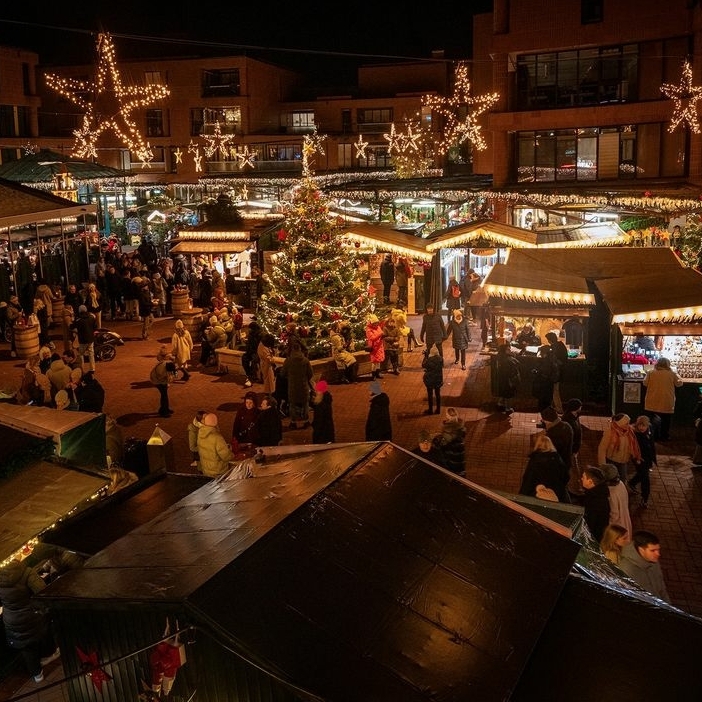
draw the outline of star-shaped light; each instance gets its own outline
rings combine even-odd
[[[314,133],[305,135],[303,139],[302,154],[302,173],[304,177],[309,178],[313,173],[310,162],[315,153],[324,155],[323,142],[325,137],[319,135],[315,126]]]
[[[219,122],[217,120],[214,127],[213,134],[211,135],[202,134],[202,136],[209,144],[203,148],[207,157],[211,157],[219,152],[220,156],[225,160],[228,158],[229,152],[228,144],[232,141],[233,137],[234,136],[222,134]]]
[[[248,200],[248,189],[246,185],[244,184],[241,190],[240,196],[241,200],[245,201]]]
[[[193,153],[193,159],[195,167],[195,172],[202,172],[202,160],[203,156],[199,153],[199,148],[196,147]]]
[[[243,170],[247,166],[254,168],[254,161],[256,158],[256,154],[255,150],[250,152],[246,144],[243,151],[236,153],[236,157],[239,161],[239,168]]]
[[[199,145],[197,144],[191,139],[189,144],[187,148],[188,153],[194,154],[198,152],[199,152]]]
[[[360,160],[366,160],[366,151],[369,145],[369,142],[363,140],[362,134],[359,134],[358,141],[354,143],[355,148],[356,158]]]
[[[692,85],[692,68],[690,63],[686,60],[683,65],[681,80],[679,86],[665,83],[659,88],[663,94],[674,101],[673,115],[667,131],[672,132],[680,125],[686,123],[693,133],[700,133],[700,126],[697,113],[697,104],[702,98],[702,87]]]
[[[86,114],[83,119],[83,123],[79,129],[72,131],[76,138],[72,155],[85,159],[93,157],[97,157],[97,151],[95,143],[92,137],[89,121]]]
[[[175,155],[176,164],[182,164],[183,152],[181,151],[179,147],[173,152],[174,157]]]
[[[75,154],[79,155],[95,151],[97,141],[104,132],[112,131],[127,148],[135,154],[139,160],[148,162],[154,158],[151,149],[139,131],[132,117],[134,110],[142,108],[168,96],[170,91],[165,86],[154,84],[143,86],[128,86],[123,83],[116,62],[114,45],[109,34],[100,33],[97,42],[97,64],[95,81],[87,81],[47,74],[46,79],[48,85],[80,108],[85,110],[83,125],[77,137]]]
[[[382,135],[388,142],[388,153],[392,155],[395,152],[401,152],[404,144],[404,135],[396,131],[395,123],[392,123],[390,133]]]
[[[468,141],[478,150],[483,150],[487,148],[487,144],[481,133],[481,128],[477,122],[479,116],[490,109],[499,99],[499,93],[491,93],[475,97],[471,96],[468,68],[465,63],[459,63],[456,68],[454,92],[450,97],[431,95],[425,95],[422,101],[423,106],[428,107],[444,118],[443,138],[438,145],[438,153],[445,154],[452,146]]]

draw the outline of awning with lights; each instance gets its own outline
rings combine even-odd
[[[443,248],[462,247],[473,247],[484,248],[496,246],[503,248],[517,248],[521,247],[532,248],[537,247],[537,234],[533,231],[490,220],[479,220],[474,222],[459,225],[436,232],[426,242],[426,250],[432,252]]]
[[[431,261],[434,253],[427,251],[426,240],[411,234],[382,225],[376,225],[361,223],[345,223],[344,233],[348,238],[363,244],[372,246],[379,250],[413,258],[418,260]]]
[[[173,246],[170,250],[171,253],[206,254],[235,253],[243,251],[252,245],[252,241],[224,240],[209,241],[195,240],[183,240]]]

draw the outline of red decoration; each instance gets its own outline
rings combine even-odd
[[[173,645],[167,642],[161,642],[154,647],[149,656],[149,661],[152,679],[152,690],[159,692],[162,690],[167,695],[170,693],[177,671],[183,664],[185,659],[183,645],[179,643]]]
[[[369,284],[368,289],[368,295],[372,297],[373,296],[374,296],[376,292],[376,288],[371,284]]]
[[[323,279],[325,282],[329,280],[330,275],[329,271],[325,271],[323,274]]]
[[[330,314],[331,319],[335,321],[339,319],[340,319],[341,316],[339,312],[335,311]]]
[[[94,651],[88,654],[84,653],[78,646],[75,647],[81,663],[81,668],[84,674],[92,680],[93,684],[98,691],[102,694],[102,687],[103,683],[112,680],[112,677],[100,667],[97,652]]]
[[[644,192],[644,197],[649,198],[652,196],[652,192],[648,190]]]
[[[298,328],[301,337],[305,337],[305,338],[309,336],[309,328],[307,327],[302,326]]]
[[[279,296],[278,299],[278,304],[282,306],[283,305],[287,302],[283,296]]]
[[[312,279],[312,275],[309,271],[305,271],[302,276],[305,281],[308,282]]]
[[[322,233],[320,239],[324,242],[328,242],[329,240],[329,235],[326,233]]]
[[[286,240],[287,236],[287,232],[283,229],[279,229],[277,233],[277,237],[278,241],[282,242]]]
[[[355,242],[354,245],[356,248],[360,248],[361,245],[360,242]]]

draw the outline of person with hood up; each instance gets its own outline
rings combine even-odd
[[[365,331],[367,346],[369,350],[373,380],[382,377],[380,369],[381,365],[385,359],[384,334],[382,325],[378,317],[374,314],[370,314],[367,320]]]
[[[230,463],[234,461],[235,457],[229,444],[219,431],[217,414],[212,413],[206,413],[203,418],[197,434],[197,453],[199,457],[199,470],[207,477],[217,477],[225,473],[230,467]]]
[[[633,532],[631,516],[629,510],[629,501],[628,492],[625,484],[620,480],[617,468],[611,464],[604,464],[601,468],[608,486],[609,494],[610,511],[609,524],[616,524],[626,529],[627,533],[627,540],[630,540]]]
[[[189,449],[191,454],[191,461],[190,468],[196,468],[199,466],[199,457],[197,445],[199,430],[202,426],[202,422],[204,418],[208,413],[207,410],[201,409],[196,412],[196,414],[188,425],[187,432]]]
[[[11,649],[19,651],[26,667],[35,682],[40,682],[44,679],[43,666],[61,655],[54,642],[49,619],[33,599],[33,595],[44,589],[46,584],[36,571],[28,566],[18,558],[14,558],[0,569],[0,604],[2,608],[2,616],[7,643]]]
[[[172,351],[176,368],[182,372],[183,380],[185,381],[189,380],[188,364],[191,359],[191,355],[194,344],[190,331],[186,329],[182,320],[179,319],[175,321],[174,330],[171,341]]]
[[[443,457],[444,464],[448,470],[459,475],[465,475],[465,450],[466,428],[457,411],[454,407],[447,407],[445,414],[445,418],[442,424],[442,432],[433,439],[433,443],[440,451]]]
[[[641,459],[641,455],[639,445],[630,422],[629,416],[624,413],[617,413],[612,418],[604,431],[598,447],[598,464],[601,466],[607,463],[615,465],[619,472],[620,479],[626,484],[628,477],[628,465],[630,460],[637,464]]]
[[[432,346],[424,355],[422,363],[422,368],[424,369],[423,382],[427,390],[428,404],[428,409],[424,411],[424,414],[430,415],[435,411],[439,415],[441,410],[441,388],[443,385],[443,361],[436,346]],[[434,410],[434,398],[436,401],[436,409]]]
[[[61,357],[52,358],[51,363],[48,370],[45,372],[51,384],[52,397],[54,397],[58,391],[62,390],[70,383],[71,375],[71,369],[65,363]]]
[[[365,429],[365,441],[392,441],[392,426],[390,414],[390,403],[388,395],[383,390],[379,381],[375,380],[370,383],[370,404]]]
[[[331,394],[328,389],[327,381],[321,380],[315,384],[315,393],[312,402],[313,415],[312,424],[312,443],[317,444],[335,443],[335,431],[333,415],[333,399]]]

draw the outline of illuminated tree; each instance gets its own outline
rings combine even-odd
[[[288,333],[286,327],[293,322],[313,358],[329,355],[328,332],[335,321],[346,321],[350,324],[353,338],[359,340],[364,338],[365,319],[372,309],[372,296],[369,292],[367,267],[358,252],[358,246],[345,238],[341,220],[330,216],[328,199],[315,185],[311,177],[310,158],[322,148],[316,136],[307,136],[303,148],[303,180],[293,191],[291,199],[283,205],[285,220],[278,233],[279,248],[274,256],[272,270],[264,275],[264,292],[259,299],[257,318],[264,332],[269,332],[281,343],[285,343]]]

